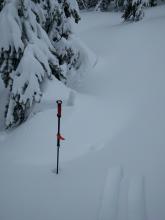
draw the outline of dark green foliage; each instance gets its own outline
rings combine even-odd
[[[0,12],[2,10],[5,4],[5,0],[0,0]]]
[[[75,8],[70,7],[70,6],[67,0],[64,0],[63,3],[63,10],[64,8],[65,15],[67,18],[72,17],[74,18],[75,22],[75,23],[79,23],[78,22],[80,19],[80,17],[78,13]]]
[[[107,11],[110,5],[111,1],[112,0],[102,0],[99,5],[98,7],[100,10],[101,11]]]
[[[124,0],[115,0],[114,3],[114,10],[117,11],[123,11],[124,7]]]
[[[124,20],[125,21],[137,21],[141,20],[144,16],[143,7],[144,3],[140,0],[135,1],[129,0],[128,0],[126,6],[125,4],[125,9],[123,14],[122,17]]]
[[[77,0],[78,4],[80,9],[84,9],[84,8],[88,9],[91,8],[96,7],[96,6],[98,2],[98,0]]]
[[[123,17],[125,21],[129,20],[132,15],[134,10],[133,11],[132,0],[128,0],[126,5],[125,8],[124,12],[122,16],[122,19]]]
[[[1,47],[0,58],[0,70],[2,79],[4,82],[6,88],[12,84],[12,79],[11,74],[14,69],[15,71],[17,67],[21,58],[23,53],[21,49],[20,49],[16,52],[14,49],[12,52],[11,47],[9,48],[11,49],[3,51],[5,50],[2,48]]]
[[[157,5],[157,0],[150,0],[149,2],[151,7],[153,7]]]

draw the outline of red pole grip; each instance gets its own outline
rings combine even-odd
[[[61,100],[57,100],[57,117],[61,117],[62,107],[62,101]]]

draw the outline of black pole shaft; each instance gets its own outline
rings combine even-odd
[[[60,116],[58,116],[58,126],[57,139],[57,146],[60,147],[60,137],[59,139],[60,133]]]
[[[60,141],[60,116],[58,116],[58,127],[57,140],[57,168],[56,172],[58,175],[59,165],[59,155]]]
[[[56,174],[58,174],[59,166],[59,146],[57,146],[57,167]]]

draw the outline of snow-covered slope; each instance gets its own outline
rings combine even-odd
[[[66,139],[62,144],[60,151],[60,173],[58,177],[53,171],[56,165],[56,135],[57,125],[55,100],[51,100],[51,96],[47,96],[51,105],[35,115],[28,121],[12,132],[0,132],[0,220],[52,220],[56,219],[61,220],[107,220],[109,215],[114,220],[165,220],[165,214],[164,204],[165,200],[165,174],[164,170],[165,162],[165,139],[164,135],[165,125],[165,104],[164,100],[165,88],[165,64],[164,60],[165,50],[165,6],[147,9],[145,19],[137,23],[121,23],[120,14],[114,13],[83,12],[80,26],[74,27],[78,35],[94,52],[97,56],[97,63],[85,78],[79,90],[75,95],[74,105],[68,105],[67,102],[70,91],[59,86],[63,95],[64,104],[62,122],[62,133]],[[50,91],[54,92],[52,87]]]

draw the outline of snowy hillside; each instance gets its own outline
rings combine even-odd
[[[96,54],[97,60],[75,92],[56,82],[55,91],[53,86],[48,85],[48,90],[39,108],[34,111],[38,114],[32,114],[30,119],[12,132],[0,131],[0,220],[109,220],[165,220],[165,205],[165,174],[164,170],[165,164],[165,119],[164,115],[165,109],[165,60],[165,5],[145,10],[145,19],[136,23],[121,23],[121,13],[83,12],[80,25],[74,27],[75,31],[80,39]],[[62,116],[62,135],[66,138],[60,149],[60,172],[58,176],[53,172],[56,166],[56,134],[57,130],[56,103],[56,98],[61,98],[64,102]],[[94,57],[91,52],[90,58],[94,61]]]

